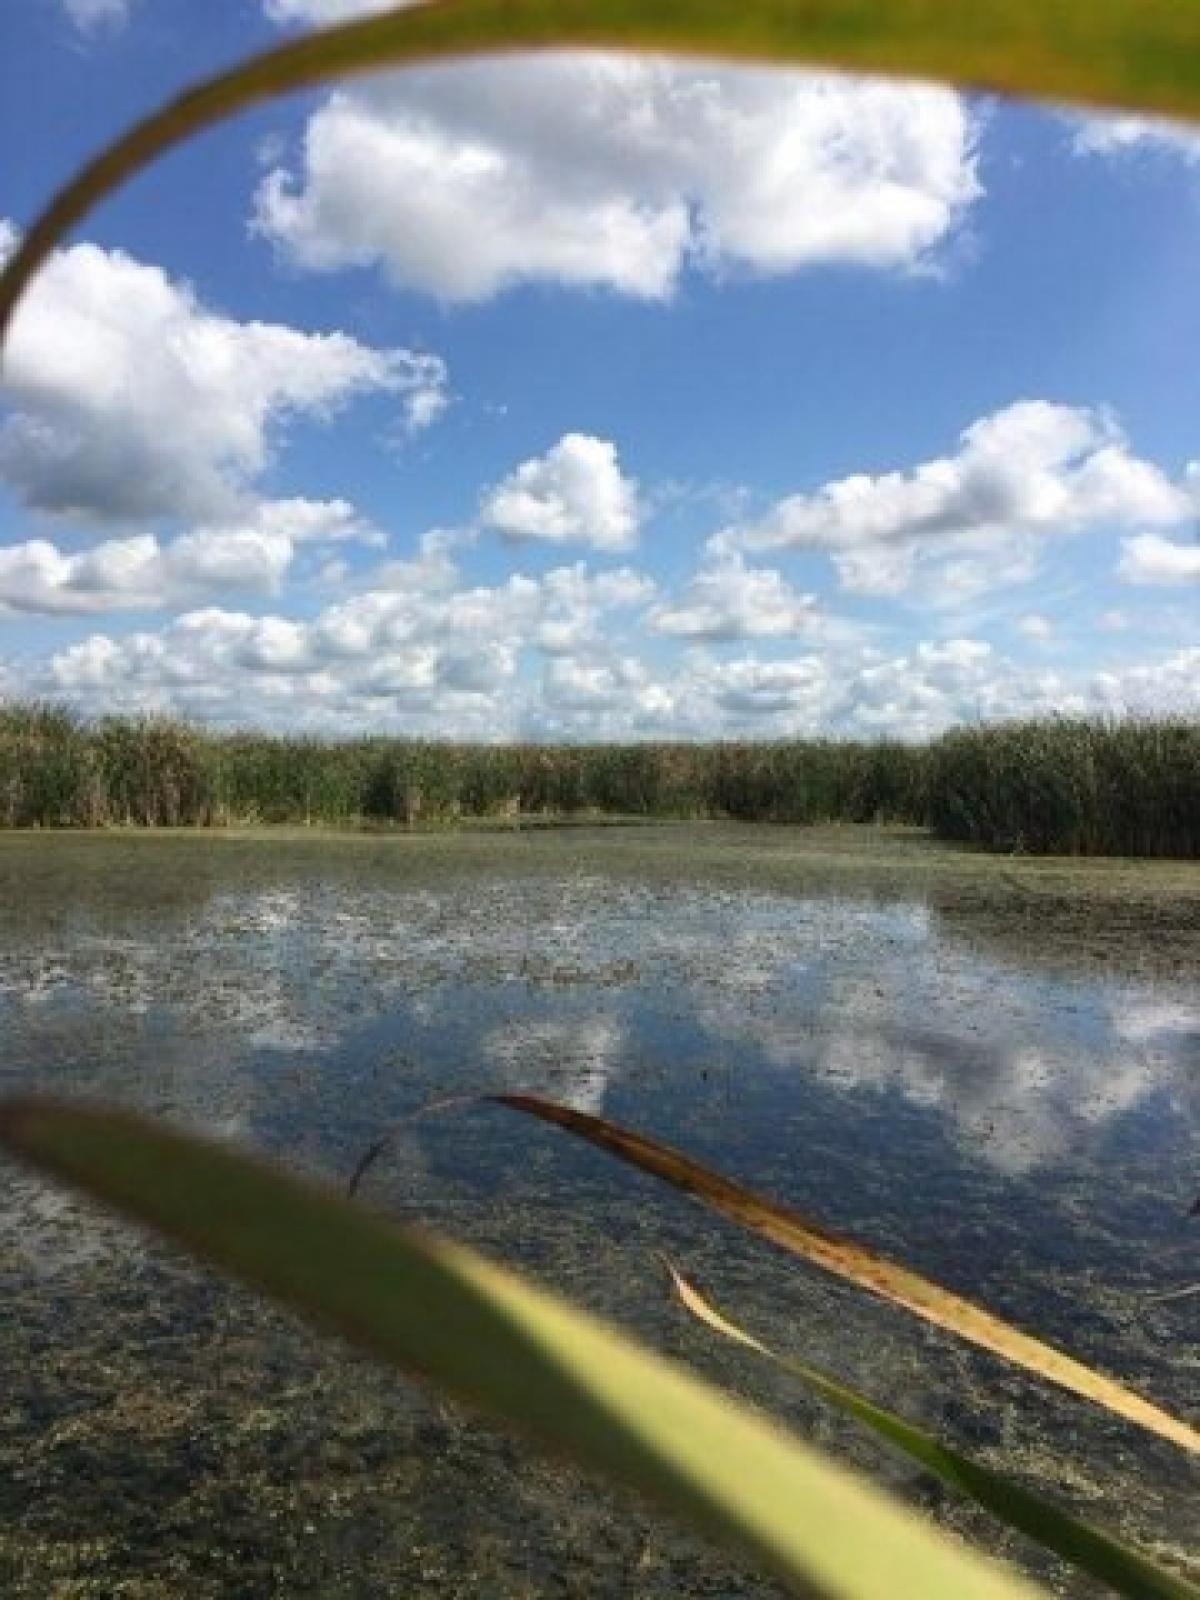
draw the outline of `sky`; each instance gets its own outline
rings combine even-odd
[[[491,739],[927,737],[957,722],[1046,713],[1200,711],[1200,133],[1128,116],[1100,118],[920,85],[609,55],[552,54],[367,78],[264,106],[171,154],[96,211],[50,262],[16,314],[0,382],[0,697],[50,698],[89,713],[165,712],[219,725]],[[0,26],[0,256],[82,158],[179,87],[298,30],[381,6],[356,0],[2,0]]]

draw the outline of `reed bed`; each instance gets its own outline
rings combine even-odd
[[[953,730],[928,749],[927,823],[941,837],[972,842],[996,850],[1062,854],[1194,858],[1200,855],[1200,721],[1171,717],[1115,719],[1081,718],[1021,721]]]
[[[59,706],[16,704],[0,708],[0,827],[432,824],[466,819],[607,816],[687,819],[717,818],[783,823],[896,822],[927,826],[944,838],[1012,852],[1189,857],[1200,856],[1200,723],[1183,719],[1052,719],[956,729],[929,744],[831,739],[743,742],[564,745],[473,745],[370,737],[339,741],[245,733],[218,733],[161,717],[84,719]]]

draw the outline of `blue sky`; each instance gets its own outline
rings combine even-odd
[[[1043,711],[1200,708],[1200,296],[1200,138],[1134,118],[1090,119],[915,86],[578,55],[379,78],[265,107],[173,154],[103,207],[56,257],[17,314],[0,397],[0,693],[65,699],[87,711],[168,710],[219,723],[495,737],[772,736],[821,732],[923,736],[959,720]],[[0,28],[0,250],[83,156],[180,85],[294,29],[370,7],[348,0],[5,0]]]

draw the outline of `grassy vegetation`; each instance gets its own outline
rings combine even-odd
[[[795,823],[883,821],[929,825],[939,836],[1005,852],[1200,857],[1200,722],[1182,720],[1051,719],[958,729],[927,745],[833,740],[615,745],[478,745],[372,738],[330,742],[309,738],[214,733],[162,718],[107,718],[90,723],[57,706],[14,705],[0,709],[0,827],[213,826],[236,824],[414,824],[471,819],[611,814],[652,818],[712,818]]]
[[[1189,858],[1200,856],[1200,721],[1178,718],[1109,720],[1077,718],[1016,722],[951,731],[929,748],[926,784],[926,821],[940,837],[975,842],[991,849],[1078,855],[1120,855]]]

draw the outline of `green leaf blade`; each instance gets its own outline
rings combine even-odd
[[[970,1497],[1000,1520],[1130,1600],[1200,1600],[1200,1589],[1181,1575],[1167,1570],[1141,1551],[1095,1527],[1021,1485],[943,1443],[932,1434],[870,1400],[866,1395],[806,1362],[771,1348],[714,1308],[670,1262],[666,1262],[677,1297],[690,1315],[723,1337],[743,1345],[794,1376],[832,1407],[857,1420],[938,1480]]]
[[[480,1407],[593,1469],[650,1495],[723,1542],[749,1552],[802,1593],[846,1600],[882,1600],[901,1592],[933,1600],[1024,1600],[1041,1592],[965,1548],[706,1384],[561,1301],[456,1245],[398,1228],[325,1190],[219,1147],[129,1115],[28,1100],[0,1103],[0,1145],[118,1209],[384,1360]]]

